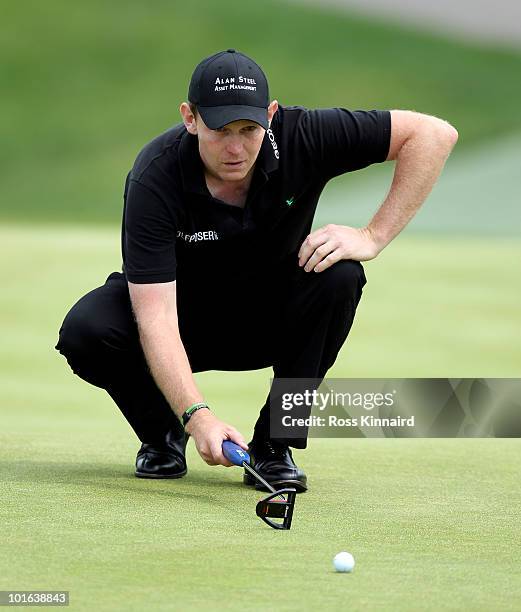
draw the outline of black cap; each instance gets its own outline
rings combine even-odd
[[[233,121],[244,119],[253,121],[261,125],[264,129],[268,129],[267,109],[269,105],[269,93],[267,80],[262,70],[254,61],[243,54],[231,48],[213,55],[201,61],[195,69],[189,87],[188,98],[191,103],[195,104],[205,124],[211,129],[218,129]]]

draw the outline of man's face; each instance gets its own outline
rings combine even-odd
[[[204,123],[199,113],[196,119],[200,155],[207,172],[215,178],[225,181],[240,181],[244,179],[252,168],[256,160],[266,131],[259,124],[246,120],[235,121],[217,130],[211,130]]]
[[[266,131],[257,123],[247,120],[240,120],[232,122],[217,130],[213,130],[208,128],[199,114],[193,115],[187,102],[181,104],[180,111],[188,132],[198,137],[200,155],[208,175],[222,181],[232,182],[244,180],[253,167],[258,155]],[[277,101],[272,101],[267,110],[267,118],[270,123],[278,107]]]

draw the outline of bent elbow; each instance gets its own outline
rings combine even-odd
[[[449,123],[445,121],[441,121],[440,130],[440,136],[444,143],[451,149],[455,146],[458,140],[459,136],[458,131]]]
[[[448,138],[452,149],[456,144],[458,140],[459,136],[459,135],[458,131],[451,125],[447,123],[448,127],[448,131],[449,133]]]

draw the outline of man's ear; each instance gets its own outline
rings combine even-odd
[[[196,118],[192,112],[188,103],[182,102],[179,109],[185,126],[188,132],[193,135],[197,135],[197,129]]]
[[[268,123],[271,124],[272,119],[278,109],[278,102],[277,100],[273,100],[268,107],[267,112]]]

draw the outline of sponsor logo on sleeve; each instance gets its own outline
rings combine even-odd
[[[181,231],[177,231],[177,238],[186,242],[190,243],[194,242],[207,241],[212,241],[219,240],[218,232],[211,230],[207,231],[202,231],[196,232],[192,234],[187,234]]]

